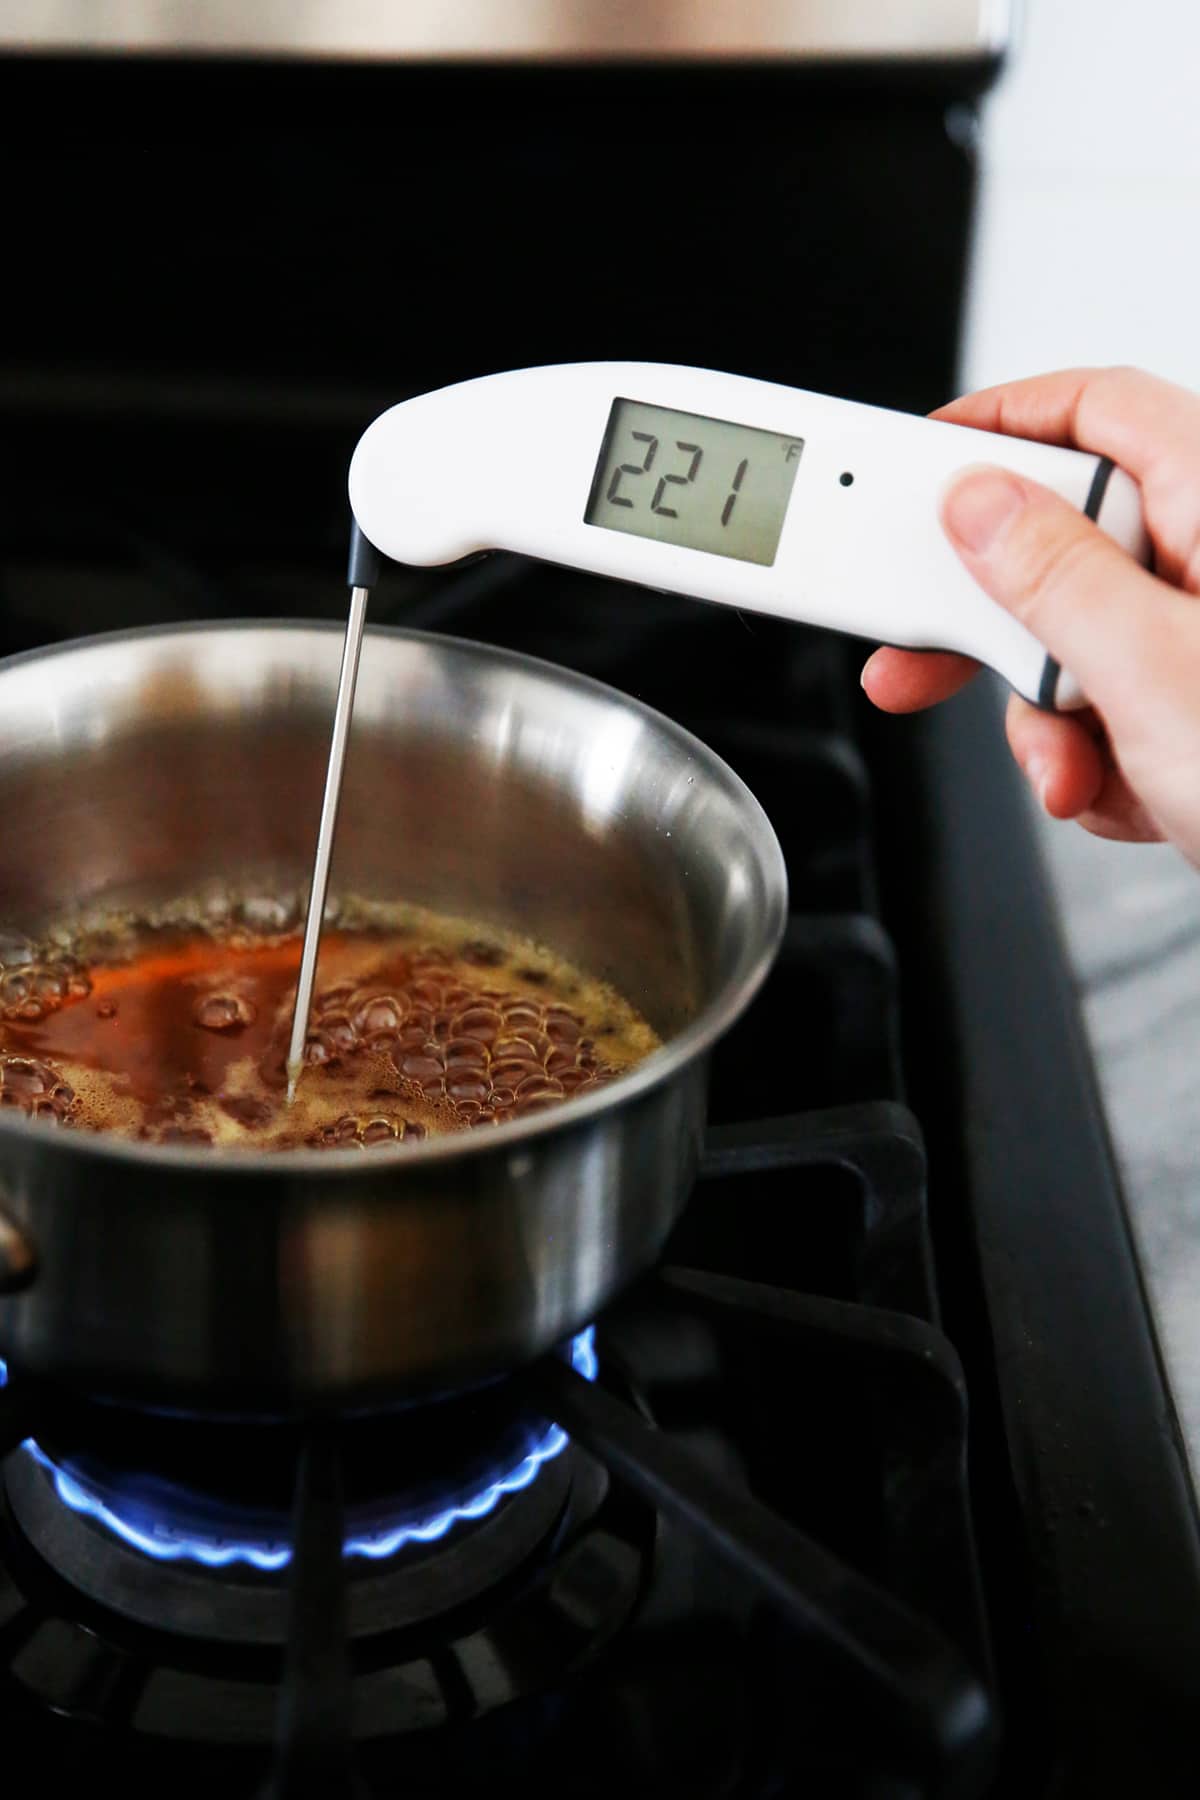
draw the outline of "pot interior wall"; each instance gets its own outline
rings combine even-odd
[[[334,864],[333,889],[373,898],[401,898],[527,933],[619,987],[665,1036],[676,1031],[761,949],[765,919],[782,900],[782,874],[769,826],[725,768],[675,728],[572,676],[473,646],[375,631],[365,644]],[[33,932],[84,907],[177,896],[212,880],[287,888],[308,882],[340,654],[340,634],[313,628],[243,626],[155,633],[96,641],[0,668],[0,923]]]

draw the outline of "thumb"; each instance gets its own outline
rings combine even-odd
[[[1186,674],[1179,661],[1181,628],[1195,636],[1190,604],[1176,591],[1140,567],[1114,541],[1065,500],[1036,483],[1005,470],[984,468],[963,473],[946,492],[942,505],[942,526],[964,563],[991,597],[1020,620],[1062,666],[1075,675],[1086,695],[1113,722],[1134,701],[1177,689]],[[1194,664],[1200,640],[1185,659]]]

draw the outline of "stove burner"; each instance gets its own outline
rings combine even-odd
[[[285,1551],[298,1430],[158,1417],[84,1405],[59,1412],[5,1462],[0,1488],[0,1713],[7,1695],[111,1732],[111,1743],[186,1743],[219,1751],[268,1747],[277,1740],[285,1650],[294,1627],[287,1569],[238,1560],[201,1562],[190,1550]],[[627,1626],[642,1596],[658,1538],[654,1510],[611,1484],[602,1464],[526,1410],[522,1383],[504,1382],[444,1402],[348,1422],[340,1435],[346,1511],[345,1628],[352,1646],[353,1736],[364,1745],[401,1738],[420,1745],[431,1729],[540,1700]],[[562,1351],[587,1379],[597,1374],[591,1330]],[[151,1521],[169,1516],[153,1508],[167,1489],[190,1510],[170,1513],[173,1538],[164,1548]],[[400,1488],[396,1468],[421,1472],[403,1484],[406,1516],[390,1513],[380,1469]],[[122,1524],[152,1537],[151,1554],[96,1515],[97,1496]],[[403,1532],[410,1548],[392,1557],[358,1553],[356,1539],[378,1550]],[[230,1534],[223,1544],[198,1516],[205,1506]],[[73,1505],[72,1483],[84,1489],[89,1506]],[[80,1651],[91,1671],[80,1683]]]
[[[220,1527],[229,1514],[207,1497],[149,1476],[132,1492],[128,1478],[118,1482],[67,1455],[52,1456],[30,1437],[20,1448],[49,1474],[62,1504],[144,1555],[165,1562],[192,1562],[217,1571],[239,1564],[267,1574],[286,1568],[292,1556],[284,1522],[246,1508],[246,1524],[233,1533]],[[510,1468],[451,1502],[416,1514],[401,1496],[347,1507],[346,1557],[381,1561],[412,1545],[428,1546],[440,1540],[460,1522],[478,1521],[490,1515],[504,1498],[531,1486],[542,1468],[565,1449],[569,1439],[559,1426],[551,1423]],[[597,1374],[593,1327],[572,1340],[571,1363],[589,1381]],[[6,1366],[0,1359],[0,1387],[8,1380]]]

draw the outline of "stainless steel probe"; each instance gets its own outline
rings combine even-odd
[[[339,678],[318,834],[308,901],[302,951],[286,1068],[288,1104],[294,1099],[303,1064],[325,908],[340,797],[369,592],[378,577],[380,558],[355,523],[352,527],[348,574],[351,596]]]

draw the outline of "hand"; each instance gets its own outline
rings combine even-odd
[[[1106,454],[1139,482],[1156,571],[1145,571],[1071,505],[1033,482],[998,470],[974,470],[960,477],[942,499],[942,525],[960,557],[990,595],[1013,613],[1079,681],[1093,705],[1075,714],[1048,715],[1013,695],[1006,714],[1009,745],[1047,812],[1059,819],[1073,818],[1098,836],[1134,841],[1169,839],[1200,867],[1200,608],[1192,597],[1200,593],[1200,397],[1133,369],[1071,370],[981,391],[940,409],[933,418]],[[861,678],[869,698],[885,712],[917,711],[948,697],[970,680],[977,666],[958,656],[884,648],[870,656]]]

